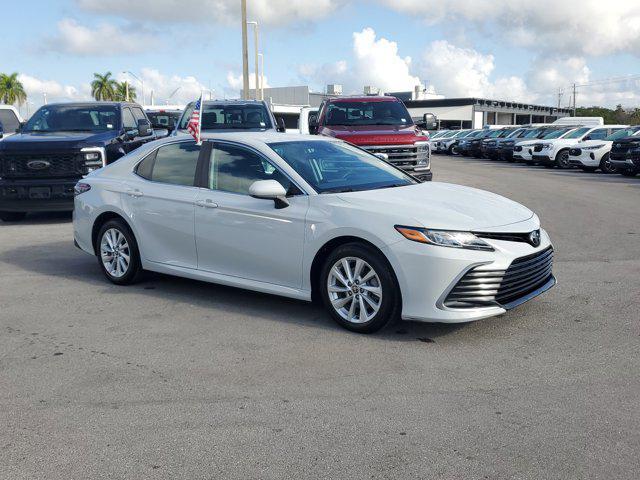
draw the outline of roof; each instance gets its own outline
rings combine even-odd
[[[566,113],[570,113],[574,110],[567,108],[558,108],[554,106],[549,106],[510,101],[489,99],[474,97],[466,97],[462,98],[451,98],[437,99],[415,100],[408,100],[404,101],[407,108],[424,107],[440,107],[474,105],[484,107],[497,107],[532,110],[553,110]]]
[[[398,100],[397,98],[389,96],[368,96],[347,96],[333,97],[326,99],[330,102],[337,102],[335,103],[344,102],[354,102],[352,101],[361,102],[397,102]]]
[[[66,102],[50,103],[42,106],[72,106],[79,107],[100,105],[101,106],[121,106],[125,105],[130,106],[142,106],[139,104],[134,102],[118,101],[85,101],[83,102]]]

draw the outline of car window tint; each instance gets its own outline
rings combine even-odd
[[[153,165],[151,176],[152,181],[178,185],[193,186],[195,181],[195,176],[200,148],[193,142],[182,142],[161,147],[157,151]]]
[[[129,108],[124,108],[123,111],[123,126],[125,130],[129,130],[137,128],[137,123],[132,113]]]
[[[601,139],[605,138],[608,134],[609,129],[599,129],[592,131],[589,135],[590,138],[595,140],[597,139]]]
[[[212,148],[208,177],[209,189],[248,195],[251,184],[260,180],[277,180],[289,192],[291,184],[288,178],[262,157],[254,152],[240,147],[221,145],[217,145]]]
[[[132,110],[134,117],[137,120],[145,120],[147,119],[142,109],[137,107],[133,107]]]
[[[0,124],[1,122],[4,133],[13,133],[18,129],[19,125],[19,121],[16,115],[12,110],[6,109],[0,109]]]
[[[136,173],[140,176],[148,180],[152,180],[152,172],[155,159],[157,151],[148,156],[141,162],[138,165],[136,169]]]

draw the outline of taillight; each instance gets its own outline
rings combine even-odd
[[[90,190],[91,186],[88,184],[80,182],[78,182],[74,187],[74,196],[76,196],[86,192]]]

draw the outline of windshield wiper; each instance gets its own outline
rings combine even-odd
[[[334,188],[327,189],[322,191],[321,194],[330,193],[341,193],[352,192],[357,191],[350,187],[336,187]]]
[[[401,183],[397,183],[395,184],[384,185],[380,186],[371,188],[371,190],[379,189],[392,188],[406,186],[410,184]]]

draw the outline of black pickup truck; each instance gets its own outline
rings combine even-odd
[[[0,219],[4,221],[17,221],[23,219],[27,212],[46,211],[73,211],[74,186],[80,178],[96,169],[113,162],[147,142],[154,140],[156,136],[144,111],[138,104],[122,102],[87,102],[81,103],[48,104],[38,109],[18,133],[0,141]]]

